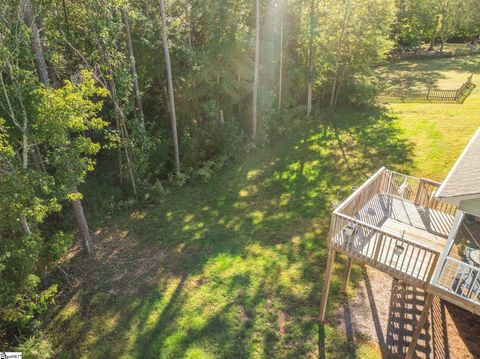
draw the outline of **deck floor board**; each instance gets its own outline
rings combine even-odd
[[[369,201],[355,214],[355,218],[387,232],[392,233],[397,236],[426,247],[441,253],[445,246],[450,228],[453,223],[454,217],[433,209],[427,209],[417,206],[413,203],[396,197],[382,194],[377,194]],[[385,237],[381,246],[382,248],[374,266],[383,267],[388,270],[421,281],[426,279],[432,259],[432,254],[427,255],[424,259],[419,249],[395,238]],[[349,245],[345,247],[346,236],[341,230],[333,239],[339,248],[343,246],[345,251],[365,260],[372,264],[379,238],[378,233],[363,227],[357,227],[354,236],[350,241]],[[405,249],[399,254],[394,253],[399,246]]]

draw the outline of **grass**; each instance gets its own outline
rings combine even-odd
[[[412,169],[413,174],[440,181],[444,178],[475,131],[480,125],[480,87],[477,87],[469,97],[461,104],[409,103],[405,104],[397,103],[388,105],[390,114],[397,117],[399,126],[403,129],[404,134],[414,146],[414,165]],[[427,86],[438,86],[439,88],[452,89],[458,88],[466,80],[469,75],[473,74],[473,82],[480,86],[480,57],[476,56],[442,59],[429,59],[397,62],[382,68],[378,71],[384,82],[388,83],[394,86],[401,86],[405,88],[419,88]]]
[[[350,346],[337,330],[328,325],[320,335],[317,321],[323,270],[326,257],[326,243],[332,200],[349,194],[352,187],[364,181],[382,162],[397,168],[407,165],[411,149],[406,141],[398,138],[394,119],[378,111],[372,110],[364,113],[338,112],[326,121],[305,122],[296,130],[277,141],[277,145],[250,153],[242,163],[215,177],[210,183],[172,190],[160,206],[138,209],[112,220],[97,232],[97,253],[93,263],[82,262],[81,258],[71,259],[67,269],[70,275],[81,278],[83,284],[62,293],[61,303],[46,331],[47,337],[62,356],[98,358],[112,357],[139,358],[162,357],[293,357],[316,356],[319,345],[331,357],[353,357],[363,344]],[[340,258],[335,269],[330,307],[338,305],[343,299],[340,289],[344,258]],[[354,267],[353,282],[357,282],[361,276],[360,268]]]
[[[381,165],[401,171],[441,179],[480,122],[475,113],[479,107],[480,96],[477,90],[463,105],[393,104],[383,110],[339,110],[325,118],[305,121],[270,147],[247,154],[244,161],[215,176],[209,183],[171,189],[160,205],[133,210],[110,219],[96,230],[96,258],[88,261],[74,254],[63,264],[70,276],[58,273],[63,289],[50,322],[43,332],[60,357],[104,358],[108,357],[135,358],[291,357],[366,358],[380,357],[378,348],[359,334],[355,344],[347,342],[344,335],[330,322],[320,328],[317,319],[326,255],[326,243],[332,200],[343,198]],[[422,82],[432,80],[461,83],[478,64],[478,57],[395,63],[380,74],[390,81]],[[345,301],[341,289],[345,257],[338,257],[334,269],[328,313]],[[361,268],[354,266],[351,282],[355,285],[361,278]]]

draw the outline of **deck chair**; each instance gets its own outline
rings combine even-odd
[[[463,296],[465,296],[461,291],[462,287],[466,289],[471,293],[475,293],[478,297],[480,294],[480,276],[476,276],[477,271],[469,271],[465,273],[459,269],[452,284],[452,289],[456,288],[457,293]]]

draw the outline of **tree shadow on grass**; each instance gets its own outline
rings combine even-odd
[[[472,56],[468,57],[410,60],[396,62],[384,67],[377,69],[378,80],[389,88],[421,89],[439,86],[438,85],[439,80],[446,79],[445,71],[464,73],[466,74],[465,79],[461,80],[457,85],[444,89],[456,89],[467,80],[468,74],[480,75],[480,69],[479,65],[480,61],[479,57]]]
[[[258,150],[240,164],[217,175],[208,184],[196,185],[181,189],[172,188],[161,205],[149,208],[141,208],[112,220],[112,224],[99,235],[97,246],[108,240],[115,242],[120,232],[127,247],[118,246],[113,259],[107,251],[96,259],[96,264],[103,270],[90,269],[88,280],[102,285],[91,286],[83,285],[65,294],[50,334],[61,351],[77,356],[87,352],[89,357],[126,355],[145,358],[154,357],[210,356],[223,357],[261,355],[272,357],[297,357],[310,355],[318,350],[318,308],[326,256],[326,240],[331,212],[331,202],[350,193],[352,186],[357,186],[382,165],[398,170],[411,166],[412,148],[399,131],[394,119],[378,108],[363,110],[339,110],[323,118],[304,123],[303,127],[277,140],[272,148]],[[330,309],[342,301],[341,280],[343,270],[336,268],[332,284]],[[145,266],[151,256],[157,258],[153,267],[137,278],[138,265]],[[86,267],[71,264],[70,271],[79,276]],[[74,300],[77,315],[66,315]],[[326,351],[332,351],[331,338],[326,334]],[[110,268],[109,263],[131,263]],[[128,280],[118,279],[123,270]]]

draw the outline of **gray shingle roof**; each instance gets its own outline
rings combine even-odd
[[[436,197],[443,199],[448,199],[475,198],[480,197],[480,128],[479,128],[455,164],[437,192]]]

